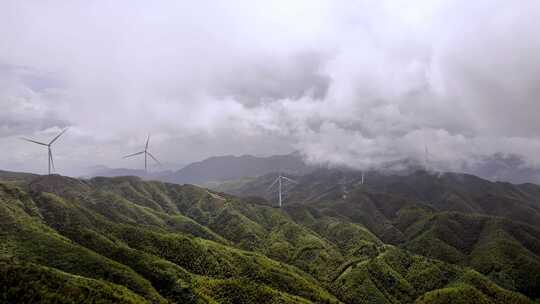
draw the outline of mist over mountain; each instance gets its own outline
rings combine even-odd
[[[484,158],[468,168],[464,168],[463,171],[483,177],[491,180],[506,181],[514,183],[533,183],[540,184],[540,170],[534,167],[529,166],[523,159],[516,155],[504,155],[496,154],[492,156]]]
[[[184,184],[197,184],[215,187],[224,182],[233,182],[258,177],[266,174],[279,172],[296,175],[303,175],[319,168],[341,168],[347,170],[357,170],[352,167],[342,166],[337,167],[330,164],[308,164],[302,155],[296,152],[290,154],[276,155],[265,157],[247,155],[237,156],[216,156],[197,162],[189,164],[175,171],[170,169],[164,170],[167,166],[155,167],[148,173],[143,170],[120,168],[110,168],[103,166],[88,168],[83,176],[88,177],[102,176],[107,177],[136,175],[146,180],[156,180]],[[526,183],[533,183],[540,184],[540,171],[531,167],[521,158],[515,155],[503,156],[505,155],[496,154],[489,157],[482,158],[467,166],[463,166],[458,172],[469,173],[493,181],[503,181],[517,184]],[[409,174],[426,167],[426,163],[415,159],[404,159],[383,164],[369,170],[385,174]],[[439,169],[437,162],[429,162],[429,169],[435,172],[445,172]]]

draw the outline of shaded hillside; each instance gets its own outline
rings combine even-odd
[[[14,183],[26,183],[40,176],[36,174],[18,172],[4,171],[0,170],[0,181],[7,183],[11,182]]]
[[[0,268],[2,284],[0,298],[5,302],[62,302],[188,303],[438,303],[441,294],[468,303],[475,303],[480,298],[487,303],[531,303],[528,297],[510,290],[520,290],[521,285],[503,288],[491,279],[466,267],[412,254],[396,246],[385,244],[385,239],[377,230],[336,212],[299,204],[283,210],[270,207],[262,200],[243,199],[193,186],[144,181],[135,177],[101,178],[81,180],[54,175],[25,177],[15,183],[0,181]],[[402,231],[403,240],[408,237],[408,232]],[[535,245],[532,241],[528,246],[533,250]],[[68,290],[69,296],[59,297]],[[392,223],[398,231],[400,225]]]
[[[292,204],[325,204],[325,202],[338,202],[350,200],[350,194],[354,192],[377,195],[387,195],[387,199],[401,201],[394,204],[401,205],[407,202],[412,202],[425,205],[440,211],[454,211],[468,213],[476,213],[488,215],[501,216],[533,225],[538,225],[540,221],[540,186],[532,184],[522,184],[518,185],[499,182],[492,182],[470,175],[453,173],[431,174],[422,171],[418,171],[409,175],[385,175],[374,172],[368,172],[365,176],[365,184],[361,184],[362,176],[360,172],[351,170],[338,170],[320,169],[312,173],[301,176],[292,176],[301,183],[287,188],[286,199]],[[276,174],[267,174],[229,192],[244,196],[259,196],[275,201],[276,195],[275,190],[269,191],[268,186],[276,179]]]
[[[85,173],[80,178],[89,179],[95,177],[108,177],[131,176],[136,176],[142,179],[147,180],[159,180],[163,181],[169,176],[174,172],[169,169],[164,171],[163,168],[168,168],[170,167],[160,166],[156,168],[152,168],[147,173],[145,170],[141,169],[115,168],[111,168],[104,166],[96,166],[87,169]]]
[[[522,292],[533,297],[539,297],[540,282],[540,229],[539,186],[531,184],[517,185],[506,183],[494,183],[469,175],[448,173],[440,175],[432,175],[422,171],[406,176],[394,176],[368,173],[365,184],[361,184],[360,172],[337,170],[321,170],[308,175],[296,177],[301,183],[290,188],[286,195],[286,210],[297,222],[312,224],[327,216],[344,219],[364,226],[382,240],[422,255],[461,265],[469,266],[487,275],[502,286]],[[275,201],[275,193],[269,193],[266,189],[275,176],[269,175],[247,184],[236,194],[264,196]]]

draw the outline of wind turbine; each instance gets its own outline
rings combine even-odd
[[[268,190],[273,187],[277,182],[278,184],[278,185],[279,205],[280,209],[282,206],[282,200],[283,202],[282,196],[283,192],[282,189],[284,182],[282,181],[288,182],[295,183],[293,184],[298,184],[298,182],[284,176],[279,173],[278,177],[274,180],[274,181],[268,188]]]
[[[337,183],[340,190],[341,190],[342,194],[341,196],[344,201],[346,199],[348,194],[349,194],[349,190],[348,192],[347,187],[348,182],[346,177],[344,175]]]
[[[429,154],[428,148],[426,144],[425,146],[425,150],[424,163],[425,169],[428,173],[430,171]]]
[[[424,159],[425,165],[425,169],[427,173],[436,173],[438,178],[442,177],[443,173],[443,172],[436,168],[438,167],[435,166],[431,164],[433,163],[431,160],[431,154],[428,149],[427,144],[425,147],[425,161]]]
[[[48,143],[39,142],[31,139],[25,138],[20,138],[23,140],[33,143],[41,145],[46,146],[48,151],[48,175],[52,174],[51,173],[51,165],[54,172],[55,170],[53,158],[51,146],[58,138],[66,132],[68,128],[66,128],[63,130],[47,144]]]
[[[148,172],[148,168],[147,163],[148,163],[147,158],[149,155],[157,164],[161,165],[161,164],[148,150],[150,135],[148,135],[145,147],[143,151],[131,154],[123,157],[124,159],[127,158],[139,155],[144,154],[144,158],[145,172]]]

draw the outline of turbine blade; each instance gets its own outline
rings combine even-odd
[[[54,172],[56,171],[55,169],[53,157],[52,152],[49,148],[49,156],[51,161],[51,165]]]
[[[50,146],[53,143],[62,135],[69,129],[67,128],[66,128],[63,130],[54,138],[53,139],[49,144]]]
[[[149,152],[146,153],[156,162],[161,166],[161,163]]]
[[[47,144],[33,140],[25,138],[20,138],[23,140],[34,143],[41,145],[48,146],[48,144]]]
[[[270,190],[278,181],[279,179],[279,175],[274,181],[267,189],[266,191]]]
[[[150,135],[148,135],[145,147],[145,150],[149,149],[148,148],[149,143]]]
[[[138,155],[145,153],[145,151],[141,151],[141,152],[134,153],[123,157],[123,158],[127,158]]]
[[[300,183],[296,181],[291,179],[284,176],[282,176],[282,178],[288,181],[293,183],[297,184]]]

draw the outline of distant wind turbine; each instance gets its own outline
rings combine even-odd
[[[290,182],[296,184],[298,184],[298,182],[294,180],[281,175],[281,173],[280,172],[278,176],[274,181],[268,188],[268,190],[272,188],[277,182],[278,184],[278,188],[279,202],[279,206],[281,209],[283,200],[282,197],[283,192],[282,189],[284,182]]]
[[[51,146],[58,138],[66,132],[68,128],[66,128],[63,130],[47,144],[48,143],[39,142],[31,139],[25,138],[20,138],[23,140],[33,143],[41,145],[46,146],[48,150],[48,173],[50,176],[51,172],[51,165],[54,172],[55,170],[54,162],[53,158]]]
[[[425,150],[424,163],[425,169],[428,173],[430,170],[430,161],[429,156],[430,156],[427,145],[425,146]]]
[[[436,162],[433,162],[432,154],[429,151],[427,145],[425,147],[425,158],[424,162],[425,164],[425,168],[426,172],[431,173],[435,173],[437,174],[437,178],[441,178],[443,176],[443,172],[437,169],[435,165],[432,165]]]
[[[148,172],[148,167],[147,162],[148,164],[147,157],[150,156],[157,164],[161,165],[161,164],[148,150],[150,135],[148,135],[146,143],[145,148],[143,151],[131,154],[123,157],[124,159],[127,158],[139,155],[144,154],[144,162],[145,172]]]

